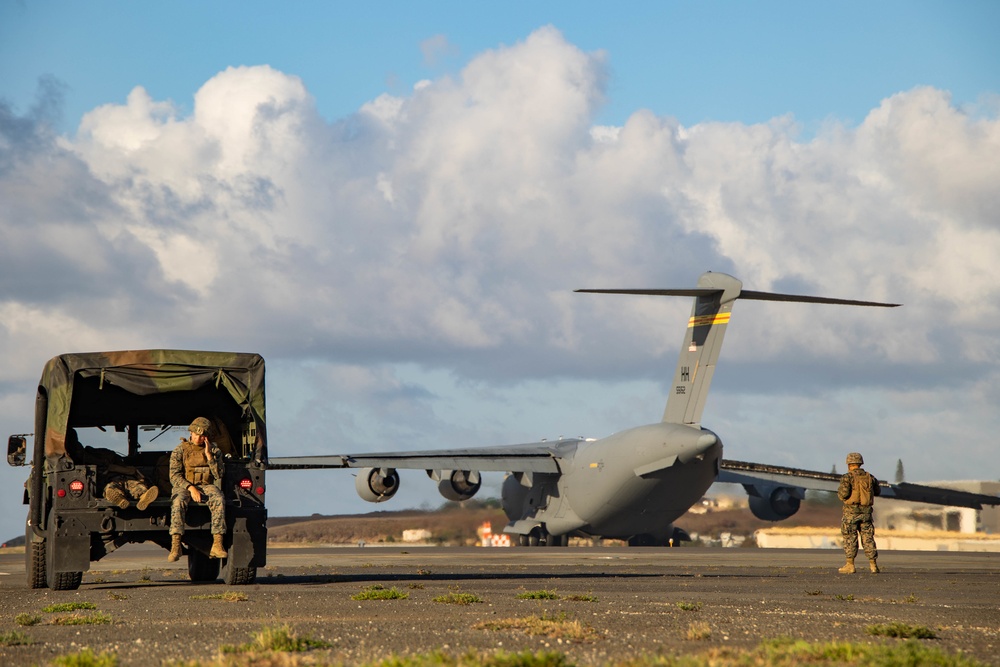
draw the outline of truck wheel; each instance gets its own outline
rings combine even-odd
[[[26,568],[27,582],[29,589],[38,589],[47,587],[46,571],[46,544],[45,540],[38,542],[33,541],[33,532],[29,525],[26,530],[25,552],[26,560],[25,564]]]
[[[50,539],[38,544],[40,544],[43,555],[41,559],[45,566],[46,575],[45,578],[50,589],[59,591],[68,590],[74,590],[78,589],[82,581],[83,571],[56,572],[53,568],[54,552],[55,547]]]
[[[222,573],[224,581],[227,585],[247,585],[255,583],[257,567],[237,567],[231,566],[227,563],[222,569]]]
[[[219,575],[221,561],[218,559],[212,559],[206,554],[194,548],[189,548],[188,557],[188,567],[189,577],[192,582],[206,582],[215,581]]]
[[[83,571],[75,572],[60,572],[54,574],[49,583],[52,590],[74,590],[78,589],[82,581]]]

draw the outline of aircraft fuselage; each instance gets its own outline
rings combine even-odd
[[[718,462],[722,456],[722,443],[712,431],[688,425],[662,422],[625,430],[599,440],[579,442],[560,458],[561,475],[551,479],[536,475],[529,480],[511,476],[504,483],[504,508],[520,533],[537,526],[543,533],[558,535],[572,532],[623,539],[642,534],[664,542],[672,531],[672,522],[702,498],[718,474]]]

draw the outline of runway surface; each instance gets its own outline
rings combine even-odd
[[[331,647],[312,653],[316,660],[349,664],[438,649],[451,653],[555,649],[577,664],[603,664],[641,654],[690,654],[721,646],[750,647],[767,638],[788,637],[812,641],[897,642],[869,635],[871,626],[896,622],[931,629],[938,638],[924,641],[946,653],[962,652],[987,665],[1000,665],[1000,560],[996,554],[941,552],[885,552],[880,560],[884,573],[872,576],[861,556],[857,575],[836,574],[843,555],[833,550],[791,550],[683,548],[525,548],[333,547],[271,548],[255,585],[231,588],[219,583],[192,585],[187,579],[186,562],[168,564],[164,549],[134,545],[93,564],[78,592],[26,589],[23,553],[0,553],[0,632],[21,631],[36,643],[26,646],[0,646],[0,665],[42,664],[85,647],[116,651],[122,665],[157,665],[166,660],[215,660],[222,645],[244,645],[262,628],[286,625],[300,635],[327,642]],[[60,614],[41,610],[56,602],[90,602],[97,608],[75,614],[104,614],[109,624],[73,626],[58,625]],[[558,629],[546,636],[505,627],[520,619],[551,619]],[[367,601],[351,599],[372,585],[398,590],[406,599]],[[434,601],[452,593],[467,593],[482,601],[464,605]],[[38,617],[38,624],[25,626],[14,621],[19,614]],[[220,594],[242,592],[247,600],[225,601]]]

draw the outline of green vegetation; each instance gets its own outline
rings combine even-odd
[[[866,644],[842,642],[816,643],[784,638],[765,641],[752,648],[712,648],[696,653],[677,655],[644,654],[603,664],[616,667],[795,667],[806,664],[812,667],[843,667],[847,665],[863,665],[870,667],[986,667],[986,663],[961,655],[949,655],[938,649],[916,641],[887,644]],[[287,626],[262,630],[253,643],[238,648],[222,647],[221,656],[213,660],[164,663],[182,667],[246,667],[253,666],[308,667],[332,664],[308,655],[294,655],[313,649],[331,648],[326,642],[296,637]],[[575,663],[560,652],[469,652],[459,655],[451,655],[439,650],[428,653],[404,656],[391,656],[375,662],[365,663],[363,667],[575,667]],[[88,648],[78,654],[63,656],[48,664],[53,667],[118,667],[117,657],[107,651],[96,656]],[[688,631],[688,639],[703,639],[701,624],[692,624]],[[268,657],[268,652],[281,654]],[[540,619],[521,619],[534,622]]]
[[[439,651],[433,653],[407,656],[394,656],[367,666],[368,667],[572,667],[573,663],[568,660],[565,655],[555,652],[544,652],[532,653],[528,651],[516,653],[498,652],[494,654],[479,654],[471,652],[461,656],[450,656]]]
[[[451,604],[466,605],[483,602],[483,600],[474,594],[468,593],[453,592],[445,595],[432,598],[434,602]]]
[[[545,615],[517,618],[501,619],[494,621],[486,621],[475,624],[472,628],[495,631],[506,630],[515,630],[523,632],[531,636],[539,636],[578,643],[595,641],[601,638],[600,633],[592,627],[568,618],[564,612],[554,616]]]
[[[930,629],[924,626],[913,626],[898,622],[894,622],[887,624],[877,624],[868,626],[866,630],[868,634],[875,636],[883,636],[910,639],[910,638],[923,639],[933,639],[937,638],[936,633]]]
[[[0,646],[11,646],[30,645],[34,643],[30,636],[22,632],[16,631],[10,631],[8,632],[0,633]]]
[[[599,601],[597,597],[591,594],[578,594],[574,595],[567,596],[563,599],[570,601],[595,602]]]
[[[684,611],[700,611],[702,607],[702,603],[698,602],[692,602],[680,601],[675,604],[678,608]]]
[[[42,611],[46,613],[66,612],[80,610],[91,610],[97,608],[96,604],[89,602],[72,602],[68,603],[61,603],[49,605],[43,608]]]
[[[25,626],[31,626],[36,625],[41,622],[42,619],[41,615],[25,613],[21,613],[15,617],[15,621],[18,625]]]
[[[113,620],[111,616],[102,612],[92,614],[84,614],[74,613],[67,616],[54,617],[49,623],[53,625],[93,625],[110,624]]]
[[[302,652],[316,649],[331,648],[330,644],[324,641],[298,636],[288,624],[275,627],[265,627],[255,634],[253,639],[250,643],[238,646],[224,645],[220,649],[223,654],[244,653],[277,652],[287,653],[294,652]]]
[[[844,595],[840,594],[836,594],[833,599],[844,601],[854,601],[856,597],[852,594]]]
[[[118,663],[117,657],[113,652],[107,651],[103,651],[99,654],[95,655],[91,649],[88,648],[74,654],[70,654],[58,657],[48,664],[52,667],[117,667]]]
[[[539,590],[537,591],[529,591],[517,595],[515,599],[524,600],[558,600],[560,596],[553,592],[546,590]]]
[[[353,600],[384,600],[407,599],[410,594],[397,590],[395,587],[387,589],[383,586],[379,584],[375,584],[366,588],[355,595],[351,596]]]
[[[219,600],[233,602],[239,602],[248,601],[249,599],[245,593],[233,591],[211,594],[193,595],[189,597],[194,600]]]

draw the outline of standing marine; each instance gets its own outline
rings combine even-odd
[[[222,543],[225,532],[225,510],[223,493],[220,488],[223,466],[221,449],[209,439],[214,431],[211,421],[204,417],[198,417],[189,426],[190,438],[182,440],[170,455],[169,474],[172,489],[171,520],[170,524],[171,546],[168,561],[177,561],[181,555],[181,545],[187,509],[191,502],[205,502],[210,510],[213,541],[209,557],[220,559],[228,557]]]
[[[847,457],[848,472],[842,476],[838,490],[838,496],[843,502],[842,532],[844,549],[846,556],[846,564],[837,571],[843,574],[852,574],[856,572],[854,563],[857,553],[859,536],[872,573],[879,573],[872,515],[874,497],[880,495],[879,482],[874,476],[861,468],[865,461],[860,453],[852,452]]]

